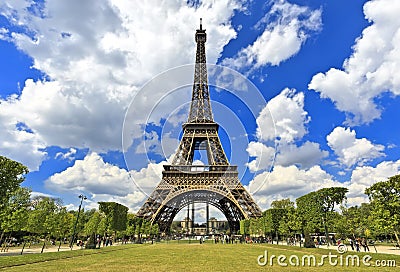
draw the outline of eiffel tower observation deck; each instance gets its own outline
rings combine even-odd
[[[194,203],[206,203],[207,222],[209,217],[209,205],[214,206],[222,212],[228,221],[231,233],[237,233],[240,227],[240,220],[260,217],[262,214],[260,209],[251,196],[242,185],[238,178],[237,166],[230,165],[223,148],[218,133],[219,126],[214,120],[210,100],[207,72],[205,45],[207,38],[206,31],[203,27],[200,18],[200,27],[196,30],[195,39],[197,45],[196,52],[196,59],[192,92],[192,97],[188,119],[183,125],[183,135],[178,148],[173,158],[171,165],[164,165],[164,170],[162,174],[162,179],[138,212],[137,215],[158,224],[161,232],[169,233],[172,222],[177,213],[186,207],[188,212],[187,218],[189,218],[189,206],[192,205],[192,219],[194,219]],[[195,150],[206,150],[208,165],[193,165]]]

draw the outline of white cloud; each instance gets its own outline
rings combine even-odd
[[[328,156],[328,152],[320,149],[320,145],[317,143],[306,141],[305,143],[299,146],[292,144],[281,144],[278,148],[278,153],[275,165],[288,166],[293,165],[297,165],[301,169],[306,169],[311,167],[319,163],[324,158]]]
[[[161,180],[162,165],[165,161],[158,164],[149,164],[147,168],[144,168],[139,171],[127,171],[109,163],[105,163],[101,156],[93,151],[82,160],[75,161],[74,165],[59,173],[52,175],[44,184],[53,191],[60,193],[83,192],[88,196],[91,202],[108,201],[114,201],[120,203],[129,207],[132,211],[136,212],[147,197]]]
[[[74,159],[74,155],[76,154],[77,150],[74,148],[70,148],[66,153],[60,152],[57,153],[55,157],[57,160],[57,158],[61,158],[65,160],[68,159],[66,160],[73,161]]]
[[[21,127],[17,125],[21,123],[13,115],[9,115],[4,111],[0,111],[0,154],[14,160],[22,163],[27,166],[31,170],[39,170],[39,167],[42,161],[46,158],[47,154],[44,150],[46,146],[45,142],[41,136],[34,133],[25,125]],[[3,105],[0,105],[0,110]]]
[[[235,0],[204,1],[198,6],[189,6],[183,1],[147,1],[140,4],[133,2],[115,0],[111,1],[47,1],[41,4],[36,4],[30,1],[6,1],[0,6],[0,12],[12,24],[19,27],[7,29],[2,28],[0,37],[11,41],[34,60],[34,67],[47,74],[49,79],[35,82],[27,80],[20,96],[13,96],[0,101],[0,119],[5,120],[0,137],[14,144],[7,147],[0,147],[1,154],[21,154],[13,157],[29,165],[30,169],[37,169],[46,153],[41,150],[47,146],[59,146],[65,148],[88,148],[92,151],[102,152],[121,149],[121,138],[124,115],[130,101],[140,87],[153,76],[169,68],[188,63],[193,63],[195,50],[194,31],[198,26],[200,17],[204,17],[203,24],[208,33],[207,52],[208,62],[215,63],[224,47],[236,34],[230,23],[234,11],[241,8]],[[15,127],[18,122],[24,123],[32,130],[31,141],[33,145],[29,148],[23,147],[27,140],[16,137],[17,132]],[[153,94],[148,94],[138,107],[153,107],[156,101],[151,99]],[[138,115],[139,122],[144,122],[145,118]],[[167,114],[171,111],[159,111]],[[184,95],[177,98],[184,99]]]
[[[287,167],[279,166],[274,167],[273,172],[264,172],[256,176],[249,184],[249,189],[255,199],[264,209],[269,207],[270,203],[274,200],[285,198],[290,198],[293,202],[297,198],[310,192],[318,190],[327,187],[342,186],[344,185],[334,180],[332,176],[320,168],[320,166],[314,166],[307,170],[302,170],[293,165]]]
[[[302,45],[307,39],[312,31],[317,31],[322,27],[321,18],[321,10],[311,10],[310,8],[290,3],[284,0],[279,0],[275,1],[271,1],[273,4],[270,11],[266,15],[256,26],[258,28],[264,27],[262,34],[250,45],[240,51],[237,55],[232,58],[225,59],[222,63],[236,69],[242,69],[246,67],[251,68],[257,68],[266,64],[277,65],[298,53]]]
[[[348,202],[349,205],[359,205],[364,202],[368,202],[368,197],[364,193],[366,188],[371,187],[375,182],[386,181],[390,177],[399,174],[400,170],[400,160],[396,161],[386,161],[379,163],[376,167],[370,166],[360,166],[354,169],[352,173],[351,180],[345,184],[349,188],[349,192],[347,195],[349,199]]]
[[[373,144],[369,140],[365,138],[357,139],[355,131],[349,128],[337,127],[326,137],[329,146],[335,153],[338,157],[340,162],[341,163],[348,167],[355,165],[362,165],[367,162],[375,158],[381,157],[385,155],[382,151],[385,149],[383,145]]]
[[[353,48],[354,52],[349,58],[345,60],[342,70],[331,68],[328,72],[316,74],[312,79],[309,85],[309,89],[312,89],[320,93],[321,97],[331,99],[339,110],[350,113],[347,122],[353,124],[368,123],[381,116],[381,110],[375,99],[385,92],[390,92],[396,95],[400,95],[400,80],[397,74],[400,69],[400,20],[397,19],[400,12],[400,2],[396,0],[375,0],[367,2],[364,6],[364,12],[365,16],[372,24],[363,30],[361,37],[357,39]]]
[[[290,143],[297,139],[301,139],[307,132],[305,125],[311,120],[304,108],[304,95],[302,92],[296,93],[294,89],[285,88],[281,93],[270,100],[257,118],[256,121],[258,126],[257,129],[257,136],[259,139],[264,141],[273,140],[278,137],[282,140],[280,141]]]
[[[311,118],[304,109],[304,92],[296,93],[294,89],[290,89],[286,88],[278,95],[270,100],[260,113],[256,119],[257,125],[257,132],[258,142],[251,142],[248,146],[247,151],[250,157],[256,157],[247,164],[250,171],[254,172],[270,169],[272,165],[288,166],[294,164],[303,169],[309,168],[320,162],[323,158],[327,156],[329,152],[321,150],[318,143],[307,141],[298,145],[296,142],[302,139],[307,133],[306,125],[310,122]],[[271,148],[271,144],[277,145]]]
[[[286,198],[290,198],[293,202],[299,197],[309,193],[323,188],[332,187],[345,187],[350,191],[346,194],[347,198],[347,206],[359,205],[363,203],[369,202],[367,195],[364,194],[365,189],[377,182],[386,180],[390,177],[399,173],[400,169],[400,160],[397,161],[384,161],[375,166],[358,166],[353,171],[350,180],[342,183],[337,181],[329,174],[318,166],[314,166],[307,170],[302,170],[293,165],[286,167],[280,166],[276,166],[272,172],[264,172],[256,176],[249,184],[249,191],[253,193],[253,196],[259,205],[264,209],[269,208],[272,201]]]
[[[269,147],[259,142],[250,142],[246,150],[248,153],[250,157],[255,157],[255,159],[247,163],[247,166],[251,172],[256,172],[262,170],[268,170],[272,167],[275,157],[275,148]]]

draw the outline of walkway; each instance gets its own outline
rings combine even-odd
[[[400,249],[397,248],[397,249],[393,246],[388,246],[378,245],[374,247],[369,245],[370,253],[378,253],[391,254],[400,255]],[[347,246],[348,252],[356,252],[352,250],[350,246]],[[319,248],[322,248],[327,249],[327,246],[325,245],[321,245],[323,246],[319,246]],[[329,249],[334,249],[335,251],[337,247],[335,246],[330,246]],[[361,252],[364,252],[364,250],[365,249],[361,248]],[[375,250],[376,247],[376,252]]]
[[[64,245],[60,247],[58,251],[59,246],[53,246],[49,245],[44,248],[43,253],[50,252],[66,251],[70,251],[72,249],[69,247]],[[22,248],[20,247],[14,248],[16,247],[11,247],[5,252],[0,252],[0,256],[10,256],[21,255]],[[30,248],[26,247],[24,248],[23,255],[27,254],[40,253],[41,253],[42,247],[38,247],[36,246]],[[77,250],[82,248],[78,246],[74,246],[72,250]]]

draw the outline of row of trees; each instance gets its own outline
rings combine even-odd
[[[296,199],[296,204],[288,199],[273,201],[270,209],[263,212],[263,217],[256,219],[241,220],[240,230],[241,234],[245,235],[262,236],[266,235],[277,239],[278,236],[291,237],[297,234],[303,234],[305,238],[305,246],[313,246],[309,235],[316,233],[324,235],[329,243],[329,233],[336,233],[337,238],[356,237],[376,238],[394,235],[398,243],[400,243],[399,239],[400,223],[400,174],[389,178],[387,181],[378,182],[366,189],[365,192],[370,199],[370,203],[364,203],[359,206],[346,207],[346,198],[347,188],[339,187],[326,188],[307,194]]]
[[[341,187],[325,188],[305,195],[298,198],[295,203],[287,199],[279,200],[273,202],[270,209],[266,210],[261,218],[241,221],[240,228],[241,234],[258,236],[267,235],[272,237],[283,236],[292,236],[296,234],[304,234],[308,243],[310,233],[324,233],[328,238],[328,233],[334,232],[343,237],[380,237],[390,234],[394,234],[399,244],[400,218],[400,175],[390,177],[387,181],[378,182],[366,189],[365,193],[369,196],[370,202],[357,206],[347,208],[345,204],[347,189]],[[20,186],[29,170],[21,164],[4,157],[0,156],[0,241],[4,241],[4,237],[23,233],[50,239],[62,239],[72,237],[76,223],[76,237],[90,237],[93,242],[96,236],[131,237],[139,237],[159,234],[158,227],[128,212],[128,208],[115,202],[99,202],[99,210],[82,211],[79,218],[76,211],[67,211],[60,200],[41,196],[31,198],[31,190]]]
[[[24,179],[24,175],[28,173],[28,169],[21,164],[4,157],[0,156],[0,241],[5,241],[12,236],[28,236],[49,240],[51,239],[68,241],[73,235],[75,229],[77,239],[90,237],[93,245],[97,236],[103,237],[107,236],[118,237],[147,236],[158,233],[158,225],[151,226],[150,223],[128,212],[128,208],[120,204],[113,202],[99,202],[99,210],[94,209],[86,211],[82,210],[78,218],[78,211],[68,211],[60,199],[56,199],[42,196],[31,197],[31,190],[20,186]]]

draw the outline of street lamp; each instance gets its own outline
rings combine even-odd
[[[81,208],[83,200],[86,200],[87,198],[87,197],[81,194],[78,197],[81,199],[76,220],[74,226],[73,234],[70,242],[70,247],[72,251],[73,246],[74,238],[75,240],[76,229],[79,218]]]

